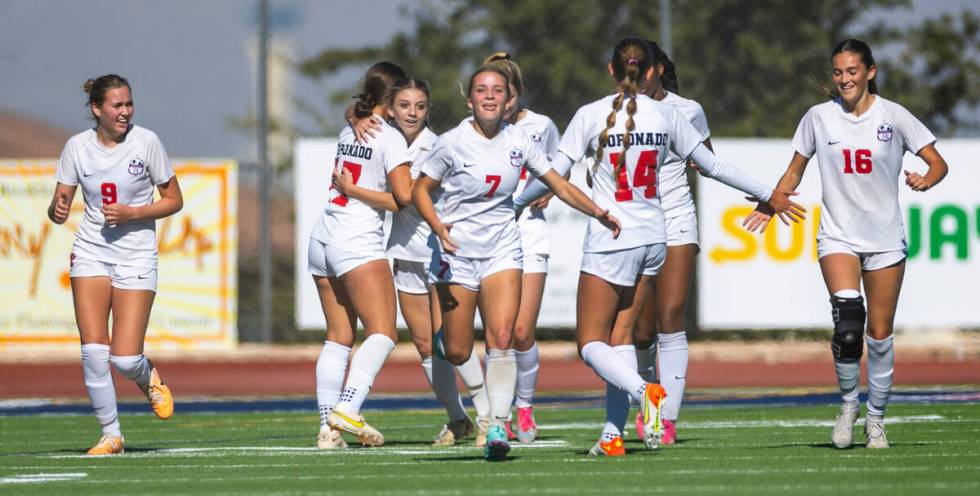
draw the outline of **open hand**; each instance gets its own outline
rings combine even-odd
[[[775,212],[768,204],[760,202],[757,205],[754,211],[743,221],[742,226],[750,232],[756,232],[761,233],[765,231],[772,217]]]
[[[374,115],[351,122],[352,128],[357,142],[362,144],[366,143],[378,133],[382,129],[381,120]]]
[[[800,194],[795,191],[785,191],[777,189],[773,191],[771,196],[767,204],[775,213],[785,225],[789,225],[790,221],[797,223],[806,218],[805,214],[806,210],[803,206],[790,200],[790,197]]]

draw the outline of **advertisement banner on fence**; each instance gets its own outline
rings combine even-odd
[[[175,160],[174,164],[184,198],[183,210],[176,215],[157,221],[159,260],[158,273],[159,281],[146,338],[147,349],[178,349],[231,348],[237,343],[237,163],[225,160]],[[62,225],[53,224],[47,217],[47,209],[54,191],[56,159],[44,160],[0,160],[0,281],[0,350],[44,346],[76,346],[79,342],[68,275],[69,257],[76,229],[82,217],[84,206],[81,191],[76,192],[68,221]]]
[[[818,228],[821,192],[819,167],[815,156],[809,163],[795,201],[808,209],[806,221],[786,227],[774,219],[764,235],[748,233],[740,224],[755,206],[745,201],[741,193],[710,179],[699,177],[697,196],[701,247],[699,258],[699,324],[706,329],[751,329],[832,328],[829,299],[818,265],[815,239]],[[913,192],[901,181],[899,197],[909,248],[908,261],[896,316],[897,328],[980,327],[980,309],[977,304],[980,287],[980,194],[976,193],[980,178],[980,140],[940,140],[936,146],[949,165],[949,175],[936,187],[924,193]],[[717,155],[767,184],[776,185],[793,155],[789,140],[737,140],[721,139],[712,141]],[[906,153],[903,168],[924,174],[928,167],[917,157]]]

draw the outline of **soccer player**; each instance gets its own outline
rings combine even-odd
[[[683,397],[688,359],[688,344],[685,329],[685,313],[686,299],[698,250],[698,228],[694,202],[686,172],[689,161],[671,152],[659,170],[659,187],[666,228],[666,259],[653,284],[650,296],[644,303],[634,331],[634,340],[639,371],[647,382],[656,382],[658,377],[667,394],[662,410],[663,432],[661,443],[666,445],[673,444],[676,438],[676,423]],[[653,54],[654,74],[645,88],[645,95],[671,106],[698,131],[705,147],[711,150],[710,132],[702,106],[698,102],[679,96],[674,64],[656,43],[648,40]],[[636,432],[639,437],[643,437],[642,411],[638,411],[636,419]],[[661,355],[657,361],[658,346]]]
[[[702,143],[704,137],[674,108],[643,95],[641,90],[653,76],[651,47],[642,39],[626,38],[614,47],[608,69],[617,86],[616,93],[581,107],[573,117],[563,137],[553,164],[558,175],[566,172],[589,151],[594,150],[592,171],[593,197],[598,205],[622,220],[622,234],[617,238],[608,237],[593,221],[588,225],[578,287],[576,332],[580,356],[607,384],[607,421],[600,438],[589,454],[597,456],[621,456],[625,454],[622,435],[628,413],[630,396],[643,407],[644,443],[651,450],[659,445],[662,428],[660,413],[665,394],[661,385],[646,382],[637,372],[635,347],[630,343],[637,316],[666,255],[666,229],[658,191],[657,173],[671,152],[685,160],[692,158],[708,176],[720,178],[770,205],[780,213],[799,206],[788,200],[789,194],[771,190],[732,167],[719,161]],[[515,201],[520,207],[537,198],[544,190],[533,183]]]
[[[410,202],[410,157],[405,137],[380,117],[387,115],[392,88],[406,83],[407,76],[401,68],[389,62],[379,62],[367,70],[354,112],[356,117],[378,116],[382,127],[375,138],[364,144],[356,142],[351,126],[344,127],[339,136],[329,200],[311,234],[308,257],[308,268],[314,279],[327,325],[326,340],[316,365],[316,391],[321,423],[316,445],[322,449],[347,447],[339,431],[355,435],[364,446],[381,446],[384,442],[383,435],[363,419],[360,410],[377,374],[395,345],[397,334],[395,327],[395,293],[392,274],[385,255],[383,226],[385,211],[396,211]],[[364,325],[366,338],[354,356],[350,357],[358,319]],[[350,368],[345,384],[344,379],[350,358]]]
[[[433,444],[437,446],[451,446],[474,431],[474,426],[461,403],[453,367],[443,357],[433,353],[433,331],[441,328],[441,312],[438,306],[438,298],[427,276],[427,266],[432,256],[432,249],[427,243],[431,231],[411,204],[394,213],[386,252],[393,260],[394,281],[402,314],[421,358],[423,370],[437,398],[446,408],[449,420],[441,429]],[[429,111],[429,89],[426,82],[411,78],[405,85],[395,89],[388,115],[404,135],[409,145],[408,151],[412,162],[410,174],[413,181],[417,179],[423,162],[435,143],[438,136],[427,127]],[[483,382],[483,371],[479,360],[474,354],[459,368],[466,384],[475,383],[469,392],[476,408],[483,440],[489,419],[489,404]],[[374,125],[370,118],[356,122],[354,128],[363,127],[363,134],[373,133]]]
[[[430,240],[434,248],[429,277],[436,285],[441,302],[446,353],[449,360],[458,365],[470,358],[473,346],[473,322],[478,306],[484,323],[488,355],[486,381],[489,394],[491,418],[484,455],[490,461],[503,460],[510,448],[504,428],[514,396],[516,373],[513,331],[520,303],[523,256],[512,196],[518,184],[521,170],[525,167],[571,206],[597,219],[613,238],[618,232],[618,221],[607,212],[600,209],[580,191],[551,170],[547,160],[533,141],[521,128],[504,124],[505,107],[511,98],[507,75],[495,67],[482,67],[471,76],[467,93],[473,116],[441,136],[422,166],[422,172],[413,189],[413,201],[419,213],[432,229]],[[430,195],[441,186],[441,191],[434,204]]]
[[[85,384],[97,418],[102,426],[102,437],[87,453],[92,456],[124,453],[124,440],[118,418],[115,390],[110,370],[110,363],[123,376],[135,382],[147,397],[154,412],[161,419],[169,419],[175,411],[171,391],[161,380],[158,371],[143,353],[146,330],[157,285],[158,248],[154,220],[176,214],[182,207],[183,199],[172,164],[156,134],[133,123],[134,105],[130,83],[120,75],[108,74],[86,82],[84,88],[96,126],[71,137],[66,144],[57,167],[55,191],[47,215],[56,224],[66,223],[76,190],[80,184],[85,205],[83,218],[77,230],[70,257],[70,276],[76,319],[81,341],[81,353]],[[154,187],[162,197],[154,202]],[[111,339],[109,329],[110,312],[112,317]]]
[[[514,331],[517,375],[515,406],[517,407],[518,427],[515,438],[524,443],[532,442],[536,438],[537,428],[533,413],[533,403],[539,367],[539,354],[534,334],[541,306],[547,273],[550,248],[549,235],[544,210],[550,198],[550,193],[523,210],[518,220],[524,257],[523,266],[521,301]],[[519,99],[524,91],[524,82],[521,69],[507,52],[496,52],[484,60],[483,65],[500,68],[509,78],[513,104],[509,105],[505,118],[507,122],[523,128],[547,158],[551,158],[557,150],[560,134],[552,120],[546,116],[521,107]],[[515,197],[525,188],[529,178],[528,170],[522,169]]]
[[[906,185],[916,192],[926,191],[944,179],[949,167],[934,146],[935,136],[905,108],[878,95],[875,79],[876,67],[870,47],[863,41],[848,38],[833,48],[831,100],[812,106],[802,119],[791,143],[796,152],[776,188],[794,188],[800,183],[807,164],[814,155],[818,158],[822,188],[822,209],[817,241],[819,263],[830,297],[834,327],[831,349],[843,402],[832,433],[832,441],[838,449],[852,446],[853,428],[859,413],[860,362],[865,340],[868,348],[868,390],[867,414],[864,430],[868,448],[888,448],[883,420],[893,380],[894,355],[892,334],[895,314],[906,263],[907,245],[898,198],[898,180],[905,151],[918,155],[929,166],[926,175],[904,171]],[[744,221],[749,231],[764,231],[773,213],[762,205]],[[863,281],[868,307],[859,289]]]

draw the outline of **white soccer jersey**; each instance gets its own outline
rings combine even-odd
[[[173,166],[159,138],[150,130],[134,125],[126,135],[124,141],[111,148],[104,147],[98,140],[95,129],[89,129],[70,138],[66,144],[57,167],[56,180],[65,185],[80,185],[85,204],[84,215],[75,237],[72,253],[77,256],[125,266],[156,267],[158,252],[154,220],[108,226],[100,209],[104,204],[117,203],[135,207],[150,205],[154,199],[154,187],[167,182],[174,176]]]
[[[529,253],[547,255],[550,251],[550,239],[544,211],[536,208],[526,208],[522,212],[518,222],[522,243],[522,247],[525,254]],[[538,145],[541,152],[550,159],[557,151],[561,136],[556,126],[549,117],[525,109],[525,115],[515,125],[525,130],[534,143]],[[519,193],[523,191],[526,186],[530,176],[525,167],[521,174],[519,183],[514,195],[515,200]]]
[[[846,243],[856,252],[882,252],[906,249],[905,233],[898,198],[899,179],[903,156],[906,151],[914,154],[936,140],[933,134],[904,107],[876,95],[871,107],[859,117],[847,112],[837,99],[813,106],[802,119],[792,141],[793,149],[808,158],[816,154],[819,165],[822,189],[822,207],[818,239],[830,239]]]
[[[671,106],[641,95],[637,99],[631,145],[627,153],[625,164],[614,182],[613,163],[621,153],[627,115],[626,109],[628,101],[624,102],[621,110],[617,113],[615,125],[608,132],[607,144],[599,167],[593,175],[592,199],[601,208],[607,210],[621,222],[622,228],[619,238],[614,239],[610,231],[595,219],[590,219],[585,240],[584,252],[599,252],[621,250],[654,243],[664,243],[666,239],[664,216],[661,206],[658,181],[659,169],[666,159],[669,151],[686,158],[702,140],[701,134]],[[587,154],[594,155],[600,135],[605,128],[615,95],[611,95],[581,107],[573,117],[562,138],[559,150],[575,163]]]
[[[452,225],[450,235],[459,246],[458,256],[473,258],[492,258],[520,247],[520,236],[514,216],[513,194],[518,185],[522,167],[526,167],[537,178],[551,169],[547,159],[532,139],[519,126],[507,125],[491,140],[476,132],[470,119],[465,119],[458,126],[439,137],[434,148],[422,165],[422,173],[440,182],[443,191],[435,203],[437,215],[443,223]]]
[[[431,230],[428,225],[421,217],[413,206],[408,206],[393,214],[391,229],[389,236],[387,252],[388,256],[395,259],[420,262],[430,262],[432,249],[427,243]],[[438,136],[428,128],[424,128],[408,148],[408,153],[412,161],[411,170],[411,177],[414,181],[420,174],[423,162],[434,146]]]
[[[339,135],[334,169],[339,171],[343,168],[349,170],[356,186],[378,191],[387,191],[387,174],[399,166],[410,161],[406,142],[402,133],[379,118],[382,122],[380,131],[366,144],[356,142],[352,128],[348,125]],[[385,211],[341,194],[331,184],[326,207],[320,221],[315,225],[311,237],[328,245],[340,247],[351,252],[365,251],[372,247],[383,251],[383,228]]]
[[[666,219],[675,218],[695,211],[695,204],[687,178],[687,157],[682,157],[671,151],[659,172],[659,179],[662,205]],[[702,142],[710,138],[710,132],[705,114],[701,105],[697,102],[691,99],[684,98],[674,93],[666,92],[666,96],[661,102],[672,106],[700,133]]]

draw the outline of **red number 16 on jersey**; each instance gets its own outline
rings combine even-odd
[[[871,157],[871,150],[865,149],[859,149],[854,151],[854,167],[852,167],[851,149],[843,149],[844,161],[844,174],[851,174],[855,173],[862,174],[867,174],[871,172],[873,167]]]

